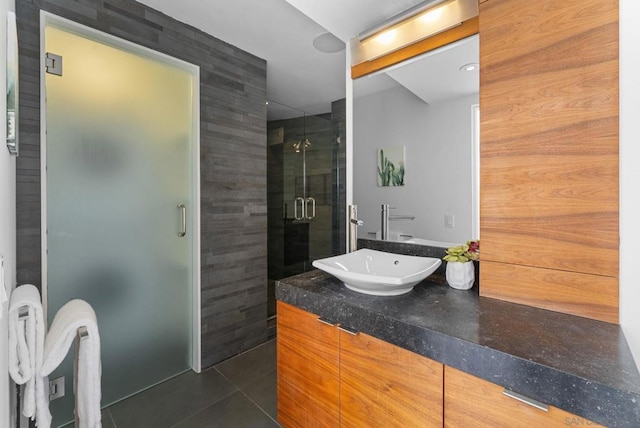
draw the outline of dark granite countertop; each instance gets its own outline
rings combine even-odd
[[[405,295],[389,297],[368,296],[348,290],[339,280],[319,269],[279,281],[276,288],[277,299],[417,353],[546,403],[608,426],[627,427],[640,427],[640,376],[620,327],[617,325],[478,296],[476,287],[467,292],[449,288],[440,273],[436,273]]]

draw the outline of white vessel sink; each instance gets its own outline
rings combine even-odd
[[[367,249],[362,249],[346,254],[313,261],[313,266],[334,276],[344,282],[346,287],[354,291],[365,294],[381,296],[391,296],[403,294],[412,290],[414,286],[432,274],[442,264],[440,259],[434,258],[400,255]]]

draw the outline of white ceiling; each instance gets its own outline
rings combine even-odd
[[[334,53],[322,53],[313,48],[313,39],[328,31],[346,42],[352,37],[425,0],[214,0],[139,0],[140,2],[266,60],[267,64],[267,99],[313,114],[329,112],[331,102],[345,97],[346,61],[345,51]],[[400,71],[391,75],[404,85],[410,85],[411,78]]]
[[[345,97],[345,51],[337,53],[321,53],[313,47],[313,38],[327,31],[284,0],[139,0],[140,2],[266,60],[267,64],[267,98],[313,114],[330,112],[330,102]]]
[[[330,32],[345,42],[347,42],[353,37],[420,3],[425,0],[285,0]]]

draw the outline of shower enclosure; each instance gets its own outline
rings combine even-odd
[[[345,208],[344,175],[345,171],[344,120],[345,105],[344,100],[334,102],[326,114],[313,115],[270,101],[268,107],[267,139],[268,151],[267,185],[268,189],[268,305],[270,318],[275,315],[275,280],[311,270],[311,261],[344,252],[345,244]]]

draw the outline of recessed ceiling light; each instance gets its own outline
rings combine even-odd
[[[345,43],[341,40],[332,34],[328,32],[319,35],[314,38],[313,42],[313,46],[319,51],[325,53],[335,53],[343,51],[345,48]]]
[[[471,72],[476,71],[479,69],[479,64],[477,63],[470,63],[462,66],[458,69],[461,71]]]

